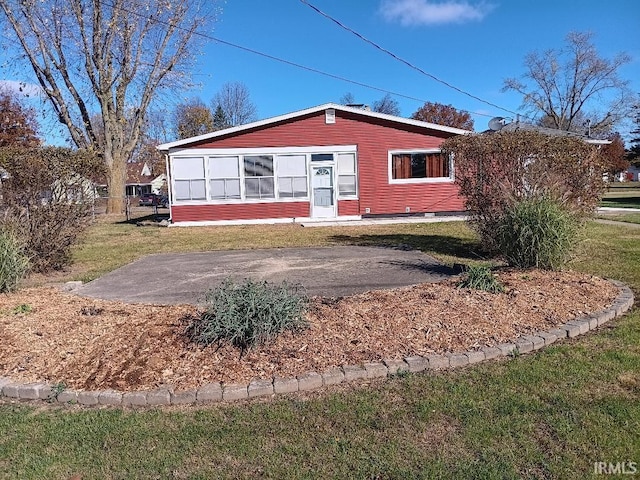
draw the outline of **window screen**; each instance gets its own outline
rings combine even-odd
[[[337,155],[338,173],[338,194],[341,196],[354,196],[357,194],[356,183],[356,158],[355,153],[342,153]]]
[[[276,157],[276,162],[278,185],[278,194],[279,198],[289,198],[308,197],[307,163],[305,155],[283,155]]]

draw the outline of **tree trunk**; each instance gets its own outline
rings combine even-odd
[[[124,213],[126,180],[126,165],[125,158],[120,155],[116,154],[112,156],[107,153],[106,156],[111,156],[111,159],[106,159],[107,169],[107,183],[108,197],[106,214],[119,214]]]

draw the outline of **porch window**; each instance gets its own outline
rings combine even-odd
[[[245,194],[246,198],[254,199],[275,198],[274,179],[273,156],[269,155],[255,155],[253,156],[244,156]]]
[[[240,182],[239,156],[228,156],[226,157],[210,157],[208,161],[208,169],[210,181],[210,199],[214,200],[225,199],[241,199]]]
[[[356,196],[357,192],[356,185],[356,158],[354,153],[342,153],[337,155],[338,181],[338,192],[339,196]]]
[[[291,198],[308,197],[308,191],[307,164],[305,155],[282,155],[276,157],[277,178],[278,188],[278,198]]]
[[[204,157],[180,157],[175,160],[173,168],[173,172],[175,180],[175,187],[174,192],[175,200],[206,200],[205,185]]]
[[[436,152],[419,152],[393,153],[391,156],[391,180],[397,180],[422,179],[450,179],[450,159],[439,151]]]

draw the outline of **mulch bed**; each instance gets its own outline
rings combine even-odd
[[[507,289],[505,293],[496,294],[457,288],[454,280],[395,289],[369,292],[336,299],[313,297],[308,316],[310,327],[301,333],[283,333],[270,344],[249,350],[241,357],[238,349],[231,346],[205,348],[189,343],[184,334],[189,317],[198,314],[197,308],[189,305],[167,306],[125,303],[84,298],[52,287],[31,288],[0,296],[0,375],[24,382],[36,381],[61,382],[73,389],[115,389],[121,391],[144,390],[167,384],[181,390],[212,382],[238,383],[257,378],[287,377],[310,371],[322,372],[333,367],[407,356],[470,350],[506,342],[521,336],[552,328],[582,315],[602,310],[614,301],[620,289],[602,279],[581,273],[504,270],[497,274]]]

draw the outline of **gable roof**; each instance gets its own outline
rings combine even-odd
[[[151,184],[154,179],[158,177],[158,175],[152,175],[150,170],[146,162],[131,162],[126,164],[126,171],[127,175],[126,182],[127,185],[144,185]]]
[[[456,135],[473,133],[470,131],[452,127],[444,126],[412,119],[365,110],[360,108],[331,103],[324,104],[278,116],[269,118],[246,124],[216,131],[202,135],[180,140],[159,145],[156,148],[161,151],[167,151],[171,149],[232,134],[243,132],[243,131],[266,126],[280,122],[294,119],[323,111],[329,109],[355,114],[367,118],[372,118],[385,120],[403,125],[415,126],[423,128]]]

